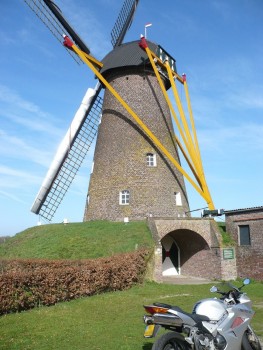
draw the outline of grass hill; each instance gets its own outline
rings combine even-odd
[[[46,259],[85,259],[111,256],[116,254],[134,251],[135,249],[145,247],[152,247],[153,243],[150,231],[145,221],[131,222],[125,224],[121,222],[95,221],[90,222],[62,224],[51,224],[33,227],[21,232],[10,238],[0,245],[0,258],[7,258],[14,259],[18,258],[29,259],[33,258]]]
[[[178,305],[190,313],[194,303],[198,300],[210,296],[208,285],[194,285],[161,284],[145,282],[125,291],[110,292],[63,303],[59,303],[52,307],[40,307],[27,312],[15,313],[0,317],[0,326],[1,330],[0,345],[1,350],[15,350],[19,349],[38,350],[58,350],[62,349],[79,350],[86,349],[95,350],[104,348],[106,343],[107,350],[129,350],[138,349],[151,350],[154,339],[143,339],[144,326],[142,319],[144,312],[142,305],[158,301]],[[132,222],[128,224],[100,221],[102,222],[71,223],[67,225],[59,224],[52,224],[35,227],[26,230],[9,239],[0,245],[0,258],[24,258],[73,259],[105,257],[119,253],[132,251],[137,247],[152,247],[153,243],[150,232],[145,222]],[[256,312],[252,325],[258,335],[263,336],[262,324],[263,320],[262,295],[262,283],[253,283],[246,287],[246,291],[253,301]]]
[[[14,259],[18,258],[29,259],[33,258],[46,259],[85,259],[111,256],[115,254],[124,253],[133,251],[137,248],[148,247],[153,247],[153,240],[149,229],[145,221],[130,222],[126,224],[122,222],[98,221],[90,221],[88,222],[74,223],[62,224],[64,223],[54,224],[49,224],[30,228],[17,234],[13,237],[6,238],[0,242],[0,258],[7,258]],[[233,245],[231,238],[225,231],[225,223],[217,223],[223,239],[224,246]]]

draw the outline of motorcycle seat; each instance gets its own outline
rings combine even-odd
[[[170,309],[172,309],[188,316],[194,320],[197,324],[203,321],[210,321],[210,320],[207,316],[203,315],[195,314],[186,312],[179,307],[177,306],[175,306]]]
[[[203,315],[196,314],[190,313],[188,313],[183,310],[179,307],[177,306],[173,306],[169,304],[161,303],[154,303],[155,306],[163,307],[166,308],[171,309],[175,311],[177,311],[186,315],[192,318],[197,324],[203,321],[210,321],[210,320],[207,316]]]
[[[188,314],[197,324],[203,321],[207,321],[207,322],[211,321],[210,318],[204,315],[192,314]]]

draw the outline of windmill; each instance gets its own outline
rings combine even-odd
[[[66,135],[63,139],[31,209],[35,213],[47,219],[51,220],[81,165],[96,135],[97,139],[84,216],[84,220],[108,219],[113,221],[142,219],[148,216],[185,216],[189,209],[184,177],[188,180],[206,201],[211,211],[214,207],[205,179],[193,119],[186,78],[177,74],[175,59],[158,44],[141,39],[128,43],[123,43],[125,35],[132,22],[139,0],[125,0],[123,6],[111,33],[113,49],[101,62],[92,57],[88,47],[77,34],[54,3],[49,0],[24,0],[64,45],[75,59],[79,59],[88,65],[99,81],[94,89],[88,89]],[[176,82],[183,84],[187,100],[189,120],[188,122],[179,97]],[[178,149],[180,149],[194,176],[195,180],[181,167]],[[178,111],[177,113],[174,108],[167,91],[171,86]],[[183,142],[174,134],[172,116]]]

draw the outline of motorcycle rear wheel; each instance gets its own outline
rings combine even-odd
[[[190,346],[186,343],[183,337],[178,334],[174,332],[168,332],[161,336],[154,344],[152,348],[152,350],[189,350]]]

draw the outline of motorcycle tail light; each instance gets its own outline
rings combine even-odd
[[[239,326],[243,323],[244,323],[244,319],[240,317],[239,317],[235,318],[235,319],[232,324],[231,327],[233,329]]]
[[[162,314],[167,313],[168,309],[169,310],[168,308],[160,307],[152,305],[146,305],[148,306],[144,306],[145,310],[152,315],[156,313],[160,313]]]

